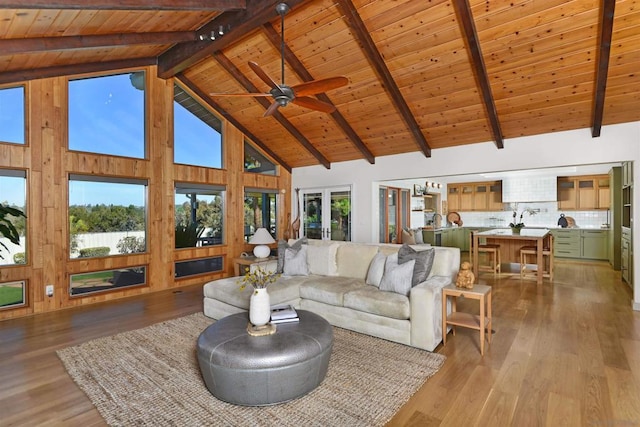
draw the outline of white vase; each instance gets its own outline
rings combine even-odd
[[[249,315],[249,319],[252,325],[257,326],[262,326],[267,324],[270,320],[270,298],[266,288],[258,288],[260,289],[255,289],[250,298]]]

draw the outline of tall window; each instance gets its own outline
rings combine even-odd
[[[275,239],[277,232],[276,226],[277,224],[277,213],[276,209],[277,205],[277,190],[253,189],[245,189],[244,210],[244,240],[248,242],[258,228],[266,228]]]
[[[215,168],[222,168],[222,122],[213,114],[177,85],[174,86],[174,163]]]
[[[256,173],[272,175],[276,175],[276,165],[245,140],[244,145],[244,172]]]
[[[145,109],[144,72],[130,73],[74,80],[70,80],[68,86],[69,103],[68,114],[69,149],[104,154],[137,158],[145,158]]]
[[[175,188],[175,248],[182,248],[213,245],[223,244],[223,232],[224,218],[223,201],[224,187],[199,184],[181,183],[176,183]]]
[[[22,264],[26,264],[26,224],[27,218],[16,212],[21,212],[26,215],[26,172],[19,170],[8,170],[0,169],[0,201],[3,215],[0,221],[0,226],[10,229],[14,237],[19,237],[19,244],[16,244],[7,237],[0,237],[0,265]]]
[[[71,175],[69,182],[69,225],[70,257],[99,257],[113,255],[146,252],[146,196],[147,182],[143,180],[76,175]]]
[[[0,89],[0,141],[5,142],[21,144],[25,144],[25,94],[23,85],[18,87]]]

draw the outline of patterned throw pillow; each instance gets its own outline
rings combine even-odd
[[[285,256],[285,249],[289,248],[297,252],[302,246],[308,244],[308,240],[306,236],[294,242],[291,246],[284,240],[278,240],[278,256],[276,273],[282,274],[284,270]]]
[[[432,248],[420,251],[417,251],[405,244],[398,250],[398,263],[401,265],[409,261],[414,260],[415,262],[412,279],[412,287],[426,280],[432,268],[436,251]]]

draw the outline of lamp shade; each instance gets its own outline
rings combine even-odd
[[[275,241],[266,228],[258,228],[254,234],[251,238],[249,242],[251,244],[270,244],[275,243]]]
[[[249,241],[250,244],[258,245],[254,248],[253,252],[256,258],[267,258],[270,253],[270,248],[265,245],[271,244],[276,242],[273,238],[265,228],[258,228],[254,234]]]

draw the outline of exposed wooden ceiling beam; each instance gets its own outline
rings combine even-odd
[[[197,87],[194,83],[181,73],[175,77],[186,87],[199,97],[202,101],[206,103],[219,114],[222,116],[246,136],[262,150],[289,172],[293,169],[280,157],[267,146],[256,136],[229,114],[207,94]]]
[[[324,166],[330,170],[330,162],[313,145],[299,130],[297,130],[278,110],[270,116],[275,119],[310,153]],[[227,72],[229,72],[249,93],[260,93],[261,91],[251,83],[251,81],[245,77],[229,59],[220,52],[213,53],[213,56]],[[263,106],[265,110],[269,108],[272,102],[264,97],[253,98]]]
[[[123,60],[65,65],[22,70],[9,71],[0,73],[0,84],[18,82],[51,77],[64,76],[71,76],[71,75],[115,70],[153,65],[156,63],[156,57],[149,58],[139,58]]]
[[[337,109],[330,114],[332,117],[358,150],[370,164],[375,164],[375,157],[353,129],[341,113]],[[315,79],[313,77],[302,63],[289,47],[285,43],[284,50],[284,56],[286,61],[293,69],[303,81],[311,81]],[[279,50],[281,46],[281,36],[270,23],[266,23],[263,27],[265,33],[272,44]],[[322,93],[315,95],[319,100],[332,105],[334,104],[326,94]]]
[[[427,157],[431,157],[431,149],[426,140],[415,118],[398,87],[368,31],[351,0],[337,0],[337,3],[344,14],[351,29],[363,48],[368,59],[386,88],[389,92],[394,103],[415,139],[419,147]]]
[[[223,11],[237,9],[244,9],[246,6],[246,0],[140,0],[31,0],[27,2],[23,0],[0,0],[0,8],[9,9],[82,9],[105,10],[196,10]]]
[[[604,0],[602,4],[602,12],[600,26],[600,42],[598,51],[598,55],[596,77],[596,85],[594,93],[593,109],[592,114],[592,137],[600,137],[603,118],[606,89],[608,74],[610,56],[612,33],[615,10],[615,0]]]
[[[196,33],[189,31],[176,32],[140,33],[114,34],[89,35],[81,36],[70,36],[26,38],[0,39],[0,51],[4,55],[50,51],[81,49],[100,47],[108,47],[128,45],[136,45],[151,44],[155,45],[172,44],[183,42],[196,40]]]
[[[278,16],[274,7],[283,0],[248,0],[246,10],[235,12],[225,12],[197,30],[197,34],[206,35],[216,31],[221,27],[226,31],[224,35],[212,41],[200,41],[178,44],[158,57],[158,77],[163,78],[169,78],[212,54],[225,48],[272,19]],[[291,9],[309,0],[286,0]]]
[[[471,58],[477,83],[480,87],[485,108],[487,112],[494,139],[496,146],[500,149],[504,148],[503,136],[497,112],[488,77],[471,10],[469,5],[468,0],[453,0],[455,7],[457,16],[460,23]]]

